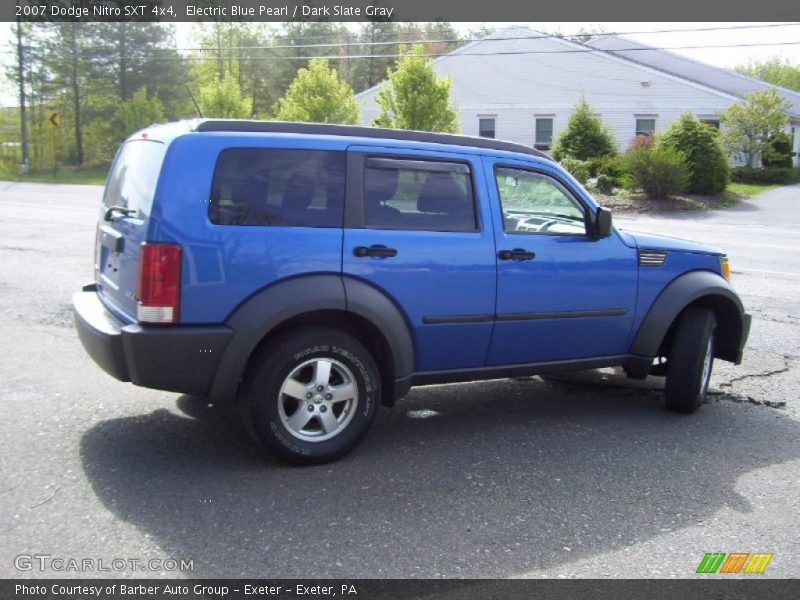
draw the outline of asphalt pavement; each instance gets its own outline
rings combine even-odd
[[[767,552],[775,555],[762,577],[800,577],[800,399],[800,186],[779,188],[728,210],[669,217],[615,219],[620,226],[714,243],[729,252],[736,286],[755,320],[743,365],[716,364],[709,401],[693,416],[666,412],[659,379],[633,383],[613,371],[589,372],[552,382],[534,378],[416,388],[393,409],[382,409],[365,441],[355,452],[334,464],[295,469],[254,451],[230,408],[209,406],[199,399],[122,384],[103,373],[82,350],[72,326],[70,296],[92,277],[92,249],[101,188],[0,182],[0,539],[0,577],[162,576],[222,577],[692,577],[705,552]],[[93,559],[96,572],[54,570],[53,558]],[[174,571],[169,559],[191,561],[192,570]]]

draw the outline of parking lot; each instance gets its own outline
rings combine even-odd
[[[206,405],[202,400],[118,383],[95,366],[83,350],[72,327],[70,296],[92,277],[93,241],[101,188],[0,182],[0,451],[0,538],[0,577],[93,576],[308,577],[691,577],[706,552],[766,552],[775,554],[763,577],[800,576],[800,247],[800,186],[780,188],[726,211],[667,217],[618,218],[622,226],[708,242],[728,250],[736,286],[754,320],[743,366],[716,363],[708,403],[693,417],[665,412],[660,380],[632,382],[611,371],[584,373],[552,382],[531,378],[416,388],[393,409],[382,409],[362,446],[334,464],[294,469],[256,451],[247,440],[234,409]],[[92,573],[19,568],[20,554],[126,562],[122,568]],[[167,559],[191,561],[191,569],[173,572]]]

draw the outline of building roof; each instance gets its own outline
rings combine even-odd
[[[585,45],[612,55],[714,89],[740,98],[751,92],[773,88],[789,105],[789,113],[794,117],[800,117],[800,93],[728,70],[701,62],[619,36],[600,36],[586,43]]]
[[[514,26],[499,30],[482,39],[471,42],[435,59],[434,63],[441,74],[453,68],[470,73],[480,65],[494,76],[506,78],[510,87],[504,88],[505,96],[512,103],[518,104],[517,99],[530,74],[551,73],[548,88],[555,98],[563,98],[564,94],[574,89],[574,82],[567,77],[570,73],[565,67],[563,57],[586,57],[585,62],[593,73],[601,71],[606,60],[634,70],[652,74],[734,101],[736,97],[720,90],[659,69],[637,62],[561,37],[543,33],[526,26]],[[495,103],[498,92],[496,87],[486,86],[484,81],[477,77],[462,77],[457,83],[463,96],[469,97],[475,104]],[[387,81],[383,81],[357,94],[358,99],[367,99],[374,95]],[[634,81],[629,74],[619,83],[630,83]]]

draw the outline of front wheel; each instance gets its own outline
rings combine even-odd
[[[317,464],[337,459],[352,450],[364,436],[375,415],[380,396],[380,381],[377,367],[369,352],[354,338],[335,329],[321,328],[292,333],[269,343],[256,353],[244,381],[240,400],[245,424],[257,443],[288,462],[296,464]]]
[[[681,317],[676,329],[667,366],[665,393],[667,408],[684,413],[692,413],[698,408],[705,398],[709,383],[713,365],[716,321],[713,311],[697,307],[693,307],[686,310]]]

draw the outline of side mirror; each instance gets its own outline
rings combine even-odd
[[[612,215],[611,210],[605,207],[599,207],[595,216],[594,231],[595,238],[599,239],[611,236],[612,226]]]

